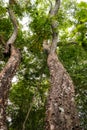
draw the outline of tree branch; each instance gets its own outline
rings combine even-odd
[[[30,105],[30,106],[27,113],[26,117],[24,121],[22,130],[25,130],[25,126],[30,113],[33,105],[33,101]]]
[[[13,11],[11,9],[10,4],[12,7],[11,3],[12,4],[10,1],[12,0],[9,0],[9,6],[8,10],[9,16],[13,25],[14,29],[14,30],[11,36],[7,42],[6,44],[6,48],[5,53],[8,53],[9,51],[9,45],[12,45],[15,41],[17,37],[18,31],[18,26],[16,18]]]
[[[51,53],[55,52],[56,50],[58,39],[58,32],[57,27],[58,25],[56,20],[55,17],[57,15],[60,5],[60,0],[55,0],[55,3],[54,8],[52,3],[51,0],[49,0],[50,6],[49,17],[50,15],[51,22],[52,36],[52,42],[51,40],[52,44],[51,45],[51,42],[49,46],[48,41],[47,39],[44,39],[43,44],[43,48],[48,54]]]
[[[14,31],[13,31],[12,35],[7,42],[7,44],[13,44],[15,41],[17,37],[18,31],[18,27],[16,18],[13,11],[9,8],[8,7],[8,11],[9,15],[14,27]]]
[[[55,5],[54,5],[54,8],[51,8],[50,12],[49,12],[50,17],[53,20],[51,21],[51,28],[52,28],[52,44],[51,44],[51,50],[50,50],[50,53],[52,53],[55,52],[57,46],[57,42],[58,42],[58,30],[57,29],[58,24],[57,21],[55,20],[55,18],[54,18],[57,14],[60,6],[60,0],[55,0]],[[52,6],[51,7],[52,7]]]
[[[31,101],[30,106],[28,110],[27,114],[23,123],[23,127],[22,130],[25,130],[25,126],[27,121],[29,117],[29,115],[33,106],[33,104],[35,97],[36,94],[35,93],[32,99],[32,103]]]
[[[51,18],[53,16],[54,17],[58,12],[60,5],[60,0],[55,0],[55,3],[54,8],[51,8],[50,13]],[[51,6],[52,7],[52,3]]]

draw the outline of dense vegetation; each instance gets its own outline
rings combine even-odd
[[[16,45],[21,51],[21,63],[18,71],[15,77],[14,77],[12,86],[10,90],[7,113],[7,119],[9,130],[22,130],[24,125],[25,125],[26,130],[30,129],[31,130],[44,130],[45,104],[49,87],[49,72],[46,63],[46,58],[48,56],[44,53],[42,45],[43,39],[51,37],[51,31],[50,24],[51,20],[48,15],[50,4],[50,0],[48,2],[41,0],[35,0],[34,2],[29,0],[24,1],[20,0],[21,1],[17,0],[14,7],[15,13],[17,18],[19,22],[19,30],[18,37],[16,41]],[[60,10],[58,16],[57,14],[58,23],[59,39],[57,49],[57,53],[61,61],[72,78],[75,85],[76,93],[76,99],[80,117],[81,121],[81,125],[84,130],[87,130],[87,2],[82,2],[78,3],[73,0],[72,1],[68,0],[63,0],[61,4]],[[4,58],[3,54],[5,43],[11,34],[13,30],[11,22],[7,13],[7,8],[8,4],[3,0],[0,4],[0,60],[0,71],[8,60]],[[23,18],[26,22],[27,30],[25,30],[24,25]],[[16,80],[14,83],[14,78]]]

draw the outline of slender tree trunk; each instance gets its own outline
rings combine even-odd
[[[47,61],[50,73],[51,79],[51,88],[49,92],[49,95],[47,100],[46,113],[46,130],[80,130],[80,128],[78,116],[75,103],[75,95],[74,86],[71,79],[69,75],[63,66],[58,59],[56,53],[51,53],[48,55],[48,59]]]

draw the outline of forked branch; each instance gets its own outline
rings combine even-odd
[[[56,50],[58,39],[58,31],[57,26],[58,28],[58,23],[55,17],[56,17],[57,14],[60,6],[60,0],[55,0],[55,4],[54,7],[51,1],[52,0],[49,0],[51,7],[49,13],[51,21],[52,37],[52,43],[50,47],[46,44],[45,45],[45,47],[44,46],[44,41],[43,44],[43,49],[44,47],[47,51],[49,52],[50,49],[50,53],[54,53]],[[48,49],[45,48],[47,46],[46,45],[50,48]]]

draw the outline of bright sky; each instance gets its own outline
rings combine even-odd
[[[87,0],[77,0],[78,3],[82,1],[87,2]]]
[[[21,22],[22,24],[23,22],[23,30],[27,30],[28,28],[27,29],[27,24],[30,22],[28,20],[25,16]],[[87,0],[76,0],[78,3],[82,1],[85,2],[87,2]],[[8,0],[3,0],[3,1],[8,3],[10,1]],[[33,2],[34,2],[34,0],[30,0]]]
[[[81,2],[82,1],[87,2],[87,0],[77,0],[77,2]],[[2,1],[8,2],[10,0],[4,0]],[[32,0],[32,1],[33,1],[34,0]]]

